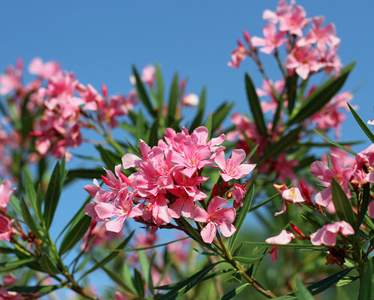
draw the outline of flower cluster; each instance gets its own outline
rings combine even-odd
[[[237,208],[243,198],[242,186],[236,184],[228,185],[229,180],[240,179],[248,175],[256,165],[243,163],[247,154],[242,150],[234,150],[230,159],[225,159],[224,147],[220,146],[226,138],[223,134],[216,138],[209,139],[208,130],[204,127],[198,127],[190,135],[185,127],[182,132],[177,133],[172,129],[168,128],[165,133],[165,140],[159,140],[158,145],[151,148],[144,141],[140,141],[140,157],[130,153],[123,155],[122,164],[115,167],[115,174],[108,170],[102,178],[110,190],[103,190],[95,179],[95,185],[84,186],[86,190],[94,198],[94,202],[87,204],[85,213],[90,216],[106,222],[106,230],[120,233],[124,221],[130,218],[154,228],[177,228],[179,224],[178,218],[182,217],[192,219],[201,224],[201,236],[206,243],[212,243],[218,228],[224,236],[229,237],[235,232],[235,228],[232,224],[235,219],[236,211],[234,207],[222,207],[227,205],[229,201],[218,195],[214,195],[207,206],[204,200],[208,197],[203,191],[202,184],[209,178],[202,176],[203,169],[207,167],[220,169],[220,174],[223,180],[226,192],[233,188],[231,195],[235,200]],[[122,173],[122,165],[124,169],[134,168],[139,170],[128,177]],[[173,218],[177,225],[171,223]]]

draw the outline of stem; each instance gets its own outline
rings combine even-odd
[[[273,294],[270,290],[265,290],[263,286],[254,278],[249,276],[246,272],[245,268],[238,262],[233,258],[225,246],[220,234],[217,233],[217,238],[220,244],[223,251],[223,258],[230,264],[238,271],[240,272],[242,276],[246,279],[248,283],[254,287],[258,292],[265,296],[269,298],[276,298],[277,296]]]

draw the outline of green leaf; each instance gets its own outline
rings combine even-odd
[[[31,176],[27,168],[26,167],[24,176],[25,188],[28,199],[32,208],[37,215],[40,220],[42,215],[41,211],[39,211],[37,204],[37,196],[33,182],[31,178]]]
[[[238,256],[234,256],[233,259],[239,262],[247,264],[253,263],[258,261],[262,259],[265,255],[261,255],[259,256],[252,257]]]
[[[295,143],[296,139],[302,128],[303,127],[299,127],[289,132],[286,136],[281,138],[276,142],[271,145],[271,147],[268,147],[265,152],[262,158],[261,159],[261,163],[267,160],[268,158],[273,157],[289,148],[289,147]]]
[[[204,126],[208,129],[208,141],[211,137],[212,133],[213,115],[212,114],[210,115],[209,116]]]
[[[164,86],[163,79],[161,71],[159,64],[156,64],[155,69],[156,67],[156,78],[157,94],[156,98],[157,102],[158,110],[159,108],[159,113],[162,114],[164,97]]]
[[[227,104],[225,101],[223,104],[219,106],[215,112],[213,113],[212,120],[212,125],[211,132],[214,133],[222,124],[225,119],[229,114],[234,104],[234,103]]]
[[[236,216],[236,218],[233,224],[236,228],[236,230],[234,234],[230,237],[228,249],[231,252],[235,244],[235,243],[245,219],[246,218],[251,206],[253,199],[255,187],[253,184],[251,187],[246,193],[243,199],[243,205],[238,212]]]
[[[136,80],[136,86],[137,94],[140,100],[153,118],[155,118],[157,117],[157,113],[153,106],[144,86],[142,81],[136,68],[133,66],[132,68],[134,76]]]
[[[3,254],[8,254],[13,253],[17,250],[10,248],[4,247],[0,247],[0,253]]]
[[[177,106],[179,98],[178,76],[177,72],[174,76],[169,94],[168,109],[167,111],[166,126],[169,127],[173,125],[177,119],[176,118]]]
[[[176,299],[177,297],[182,295],[187,292],[197,284],[217,265],[223,262],[224,261],[220,261],[220,262],[215,263],[208,266],[204,267],[204,269],[194,274],[188,278],[172,286],[172,289],[166,294],[165,294],[158,298],[160,300],[167,300]],[[157,287],[157,289],[169,289],[169,286],[160,286],[162,287]]]
[[[184,240],[189,238],[190,237],[186,237],[184,238],[178,239],[173,241],[160,244],[147,247],[136,248],[122,249],[113,250],[111,251],[124,252],[130,252],[141,251],[145,250],[152,249],[164,246],[180,241]]]
[[[83,237],[85,233],[86,233],[92,222],[92,218],[86,215],[82,215],[80,219],[74,224],[71,226],[65,235],[62,241],[60,246],[59,253],[61,255],[73,248]]]
[[[333,141],[326,137],[319,131],[315,129],[314,132],[315,132],[331,144],[351,154],[356,155],[357,153],[345,147],[340,144]]]
[[[101,260],[97,264],[87,271],[81,276],[79,280],[80,280],[86,276],[87,275],[107,264],[110,261],[116,257],[119,253],[120,252],[113,251],[103,259]],[[130,234],[121,244],[117,246],[115,250],[121,249],[125,247],[129,242],[133,235],[135,231],[133,230]]]
[[[372,294],[373,284],[372,280],[373,274],[373,259],[372,259],[368,261],[368,262],[365,269],[364,274],[360,288],[358,300],[361,300],[372,299]]]
[[[132,293],[136,294],[136,292],[135,288],[131,285],[128,284],[133,282],[126,280],[110,269],[104,266],[102,266],[102,268],[109,277],[116,283],[124,289]],[[131,278],[131,275],[130,276]]]
[[[316,283],[309,286],[308,289],[312,294],[313,295],[319,294],[334,284],[338,282],[348,274],[353,268],[346,268]]]
[[[289,115],[291,115],[293,111],[295,104],[296,95],[297,89],[297,82],[298,76],[296,72],[291,76],[288,76],[286,79],[287,94],[288,104],[288,109]]]
[[[141,108],[140,107],[137,117],[136,124],[136,134],[137,146],[139,146],[139,139],[143,138],[144,140],[144,136],[147,131],[146,124]]]
[[[115,153],[107,149],[106,149],[99,145],[96,146],[96,148],[100,153],[102,159],[106,166],[109,170],[114,170],[115,166],[121,163],[121,157]]]
[[[347,104],[350,110],[356,121],[368,138],[369,138],[372,143],[374,143],[374,135],[357,113],[348,102]]]
[[[344,84],[350,72],[354,68],[355,63],[351,63],[351,64],[342,69],[339,77],[332,76],[321,86],[316,89],[303,103],[300,109],[292,116],[290,118],[287,123],[287,126],[302,122],[315,113],[319,111],[337,94]]]
[[[255,87],[249,75],[246,72],[245,77],[245,82],[247,97],[252,115],[258,129],[266,141],[267,137],[267,128],[265,122],[264,116],[261,108],[260,101],[256,92]]]
[[[40,231],[41,228],[38,228],[33,218],[30,213],[29,209],[23,197],[22,198],[21,203],[21,207],[24,220],[28,226],[31,232],[33,232],[39,239],[43,240],[44,238]]]
[[[53,275],[61,273],[60,271],[51,260],[48,256],[48,255],[44,253],[41,258],[40,261],[40,265],[43,270],[47,273],[51,275]]]
[[[151,277],[150,274],[150,265],[148,261],[148,258],[145,252],[146,251],[138,251],[139,261],[142,273],[144,280],[148,285],[149,283],[149,281],[153,279]]]
[[[44,208],[43,217],[45,221],[45,225],[47,229],[49,229],[51,224],[58,204],[61,191],[60,177],[61,175],[60,170],[60,166],[59,162],[57,162],[53,171],[47,190],[44,204]]]
[[[249,286],[249,283],[245,283],[235,288],[224,295],[223,297],[219,298],[219,300],[227,300],[231,299],[237,295],[241,292],[248,286]]]
[[[46,293],[46,294],[61,288],[65,287],[65,285],[61,284],[59,285],[37,286],[15,286],[7,287],[8,292],[9,291],[18,292],[24,294],[44,293]]]
[[[141,298],[139,299],[143,299],[145,294],[144,287],[145,283],[139,271],[135,268],[134,269],[134,278],[133,276],[134,283],[135,289],[136,287],[137,295]]]
[[[98,169],[84,169],[82,168],[78,169],[68,170],[67,177],[65,183],[66,184],[71,182],[75,179],[77,178],[84,179],[92,179],[99,178],[102,176],[100,175],[105,175],[105,171],[102,168]]]
[[[17,215],[22,216],[22,211],[20,205],[20,201],[13,193],[10,197],[10,199],[8,203],[9,203],[10,207],[14,210]]]
[[[363,198],[361,203],[360,210],[356,227],[355,228],[356,235],[358,233],[363,220],[367,212],[368,206],[370,202],[370,183],[367,183],[363,185]]]
[[[351,202],[348,198],[345,192],[340,185],[335,179],[336,178],[332,178],[331,186],[332,200],[334,204],[337,214],[340,220],[345,221],[352,225],[354,229],[356,224]]]
[[[150,147],[157,146],[158,144],[159,139],[158,136],[158,126],[159,128],[158,120],[155,120],[151,128],[149,136],[148,143],[147,143]]]
[[[32,257],[30,258],[20,259],[16,261],[15,261],[0,263],[0,272],[8,272],[28,265],[34,263],[39,262],[37,261],[39,260]]]
[[[189,132],[191,132],[198,127],[202,125],[205,110],[206,102],[206,89],[204,86],[200,96],[198,110],[196,115],[190,127],[189,128]]]
[[[297,277],[295,277],[295,280],[297,291],[295,291],[295,293],[297,297],[297,299],[304,300],[314,300],[314,298],[309,291],[303,284],[299,278]]]

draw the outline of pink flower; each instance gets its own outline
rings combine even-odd
[[[369,204],[368,209],[369,217],[373,219],[374,217],[374,201],[373,201]]]
[[[296,6],[292,11],[286,14],[284,14],[280,20],[279,30],[282,31],[287,31],[292,34],[294,34],[298,36],[302,36],[303,35],[302,31],[304,27],[308,24],[309,20],[310,19],[306,19],[306,13],[303,7],[299,6]]]
[[[331,183],[333,177],[342,187],[347,194],[350,198],[350,190],[348,184],[353,171],[351,168],[344,168],[344,161],[334,154],[330,154],[330,158],[332,169],[329,169],[327,165],[320,161],[313,162],[311,165],[311,172],[316,178],[320,180],[322,185],[326,186],[327,188],[317,193],[315,199],[316,203],[327,208],[330,213],[336,212],[331,199]]]
[[[224,151],[220,151],[215,157],[214,162],[219,166],[222,171],[220,174],[223,180],[227,182],[232,179],[239,179],[246,176],[255,168],[256,164],[251,164],[245,163],[241,164],[246,157],[246,152],[242,149],[234,149],[230,159],[225,160],[225,155]]]
[[[239,67],[241,62],[246,58],[246,50],[244,46],[243,45],[239,45],[231,54],[231,57],[232,61],[228,62],[228,66],[233,68],[237,68]]]
[[[12,233],[12,230],[13,224],[15,221],[16,220],[11,220],[7,217],[1,214],[0,215],[0,240],[10,241],[10,237]]]
[[[17,188],[13,188],[12,190],[12,185],[10,181],[6,179],[0,184],[0,210],[6,211],[7,205],[9,201],[11,195],[13,194],[16,189]]]
[[[290,204],[293,203],[300,203],[305,202],[305,200],[301,194],[299,189],[293,187],[289,189],[284,185],[277,185],[273,184],[276,189],[282,196],[283,203],[281,211],[275,213],[274,216],[277,216],[284,213],[286,210],[286,202]]]
[[[34,74],[39,76],[43,79],[47,79],[52,76],[56,74],[60,70],[60,66],[57,62],[51,61],[47,62],[43,64],[43,61],[39,58],[34,58],[31,62],[29,66],[29,70],[30,74]]]
[[[236,216],[236,212],[233,207],[219,208],[229,203],[225,199],[218,196],[215,196],[211,201],[208,206],[208,210],[206,211],[199,207],[196,208],[196,214],[194,220],[198,222],[207,223],[207,224],[201,231],[201,237],[205,243],[212,243],[217,231],[217,227],[219,228],[222,234],[226,237],[233,235],[236,230],[235,226],[231,225],[234,221]]]
[[[332,246],[332,247],[336,245],[336,240],[337,236],[339,233],[343,235],[352,235],[355,233],[354,230],[350,224],[344,221],[340,221],[332,224],[329,224],[325,225],[316,232],[311,234],[310,236],[311,240],[311,243],[316,246],[319,246],[323,244],[327,246]]]
[[[17,282],[17,278],[11,273],[7,273],[4,277],[3,275],[3,282],[4,286],[8,286],[12,285],[16,280]]]
[[[269,23],[265,25],[263,29],[263,33],[265,38],[253,37],[252,37],[251,41],[253,46],[256,47],[263,47],[259,50],[267,54],[269,54],[274,50],[279,47],[287,41],[286,37],[285,39],[286,32],[276,32],[276,27],[273,23]]]
[[[316,72],[321,69],[324,65],[320,61],[320,51],[316,48],[313,49],[308,45],[304,46],[299,46],[301,47],[296,46],[286,58],[286,65],[285,63],[286,68],[291,70],[295,70],[298,75],[303,79],[306,80],[312,72]]]
[[[282,230],[280,234],[276,236],[267,238],[265,241],[266,243],[270,244],[285,245],[291,242],[291,241],[295,236],[294,234],[288,231],[284,230]]]

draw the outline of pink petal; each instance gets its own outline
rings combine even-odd
[[[204,242],[206,243],[211,244],[216,234],[216,227],[212,223],[208,223],[202,230],[201,232],[201,236]]]
[[[292,239],[293,238],[295,237],[294,234],[285,230],[282,230],[280,234],[276,236],[272,237],[266,239],[265,242],[271,244],[275,244],[284,245],[290,243]]]

